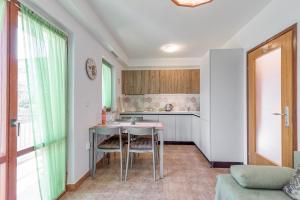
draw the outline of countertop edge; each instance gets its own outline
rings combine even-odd
[[[181,111],[183,112],[177,111],[179,112],[174,111],[172,112],[123,112],[119,114],[122,115],[192,115],[200,118],[200,113],[196,111],[185,111],[187,112]]]

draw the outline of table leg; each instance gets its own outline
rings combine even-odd
[[[164,135],[162,131],[160,131],[160,178],[163,178],[164,176],[164,162],[163,164],[164,158],[164,139],[163,137]]]
[[[97,157],[97,140],[98,142],[97,138],[97,134],[95,132],[93,135],[93,174],[92,176],[94,179],[96,171]]]
[[[93,139],[94,135],[93,132],[90,128],[89,133],[89,140],[90,144],[89,155],[89,165],[90,175],[93,176],[93,174],[94,168],[93,170],[94,162],[94,137]]]

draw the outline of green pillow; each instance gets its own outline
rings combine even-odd
[[[253,166],[249,165],[247,166],[239,165],[235,165],[237,166],[232,166],[230,170],[231,174],[236,181],[242,186],[246,188],[255,189],[276,189],[278,190],[283,188],[285,184],[287,184],[291,178],[292,178],[295,173],[295,170],[290,168],[285,167],[269,166]]]

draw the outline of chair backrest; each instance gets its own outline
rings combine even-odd
[[[127,131],[128,129],[128,134],[133,135],[142,136],[149,135],[153,135],[154,133],[154,128],[128,128]]]
[[[105,135],[120,135],[121,133],[121,129],[119,128],[106,128],[103,127],[99,128],[95,128],[95,130],[96,134]]]

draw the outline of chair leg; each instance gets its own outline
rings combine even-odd
[[[110,163],[111,154],[109,153],[107,153],[107,158],[108,166]]]
[[[127,177],[128,173],[129,161],[130,153],[131,152],[127,151],[126,165],[125,178],[125,183],[127,181]]]
[[[130,167],[132,170],[133,163],[134,153],[130,153],[130,160],[131,164],[130,162]]]
[[[153,156],[153,173],[154,181],[156,181],[156,164],[155,159],[156,161],[155,156],[156,158],[155,153],[155,149],[154,147],[152,152]]]
[[[122,157],[123,152],[121,149],[120,154],[120,180],[123,181],[123,155]]]
[[[159,160],[159,157],[160,153],[159,155],[160,148],[157,142],[157,146],[156,144],[158,158]]]
[[[155,151],[156,149],[155,153],[156,151],[156,164],[159,164],[159,154],[158,147],[157,145]]]

